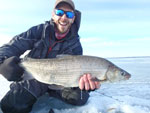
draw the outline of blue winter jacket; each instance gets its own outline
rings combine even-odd
[[[78,31],[80,26],[81,14],[80,12],[76,10],[75,12],[76,16],[75,22],[72,25],[69,32],[66,37],[61,40],[57,40],[55,36],[54,27],[54,23],[51,19],[51,21],[48,21],[43,24],[38,25],[31,28],[25,32],[22,33],[14,37],[9,43],[4,45],[1,47],[0,48],[0,63],[2,63],[4,59],[8,58],[12,56],[16,56],[20,57],[22,54],[28,50],[30,50],[29,54],[27,55],[28,57],[37,58],[53,58],[57,56],[55,55],[62,54],[81,55],[82,53],[82,47],[79,38]]]

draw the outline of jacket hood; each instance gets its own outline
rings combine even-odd
[[[74,23],[73,22],[72,27],[76,27],[75,28],[77,31],[78,32],[80,27],[81,19],[81,12],[77,10],[75,10],[75,17],[76,15]]]

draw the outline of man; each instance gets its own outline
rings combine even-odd
[[[75,105],[84,105],[87,101],[89,97],[88,91],[93,90],[99,88],[100,84],[99,82],[95,82],[91,81],[91,74],[85,74],[80,78],[79,83],[79,88],[65,88],[62,90],[56,90],[52,89],[50,85],[42,83],[34,79],[30,80],[23,80],[23,72],[24,72],[23,68],[18,65],[20,61],[19,57],[27,50],[31,50],[27,56],[33,58],[55,58],[59,54],[82,55],[82,49],[79,38],[78,32],[80,25],[80,21],[81,13],[77,10],[75,8],[73,1],[69,0],[57,0],[55,4],[54,9],[52,13],[52,19],[44,24],[37,25],[31,28],[27,31],[20,34],[16,36],[7,44],[3,45],[0,49],[0,73],[9,81],[14,81],[10,86],[10,90],[4,97],[1,101],[1,108],[4,113],[29,113],[32,109],[33,104],[36,102],[37,98],[43,95],[48,91],[49,95],[60,99],[70,104]],[[82,89],[82,99],[80,90],[81,91]]]

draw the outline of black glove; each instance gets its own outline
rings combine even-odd
[[[21,66],[18,65],[20,61],[20,58],[19,58],[15,56],[11,57],[7,59],[4,60],[2,64],[0,64],[0,74],[1,74],[9,81],[18,81],[22,80],[22,76],[21,78],[22,74],[23,76],[24,70]]]
[[[80,89],[75,87],[76,88],[64,88],[62,91],[62,97],[64,100],[65,101],[69,103],[69,104],[76,105],[82,105],[86,103],[89,97],[89,93],[85,91],[80,92],[82,91]]]

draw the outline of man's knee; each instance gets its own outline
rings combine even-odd
[[[4,113],[29,113],[31,110],[33,105],[36,101],[36,98],[29,92],[25,89],[22,87],[18,85],[20,84],[15,84],[15,87],[12,87],[11,89],[5,96],[1,101],[1,108],[3,112]]]

